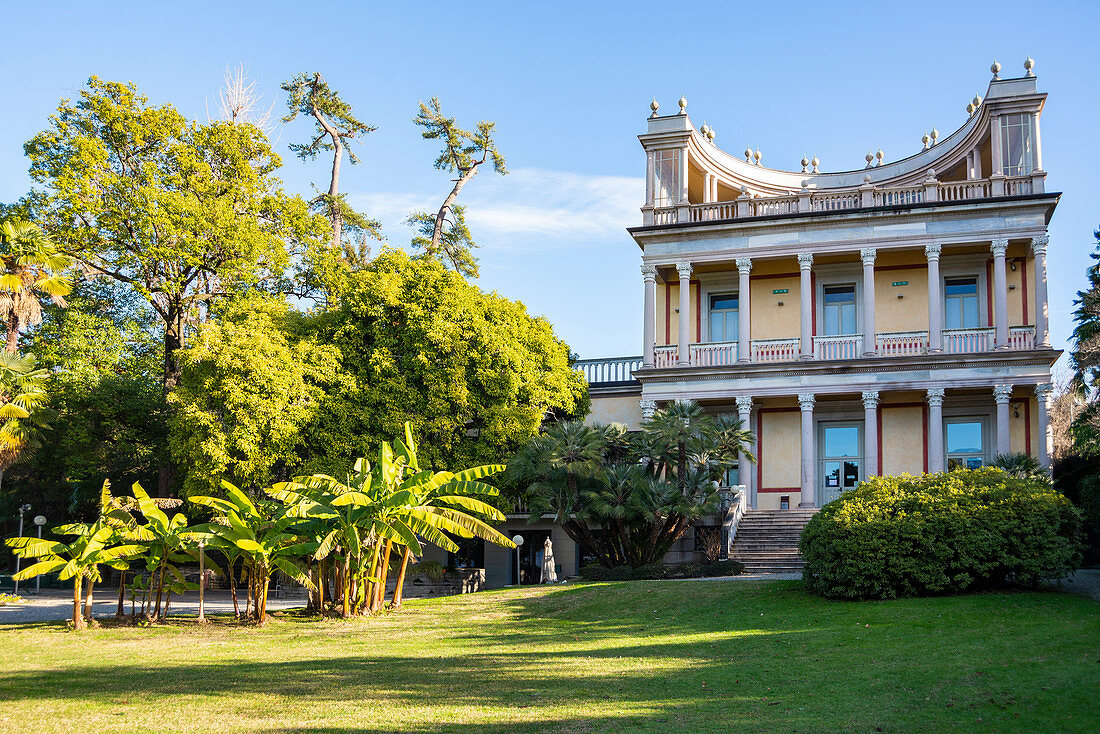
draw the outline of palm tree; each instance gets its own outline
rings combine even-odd
[[[1039,477],[1049,478],[1048,474],[1035,457],[1027,453],[1011,453],[1001,454],[993,458],[991,466],[1002,470],[1014,477],[1020,478]]]
[[[56,413],[46,405],[47,395],[44,384],[49,372],[44,369],[36,369],[34,355],[18,355],[0,352],[0,486],[5,471],[14,464],[29,457],[42,446],[43,432],[49,428],[48,422]]]
[[[41,323],[41,296],[47,297],[56,305],[65,306],[64,298],[72,289],[72,283],[61,273],[72,265],[72,259],[59,251],[50,238],[34,223],[22,219],[7,218],[0,221],[0,260],[3,264],[3,273],[0,277],[0,317],[6,325],[6,351],[10,354],[17,353],[19,333],[26,328]]]
[[[697,442],[700,434],[708,433],[713,427],[713,419],[706,415],[700,405],[694,401],[676,401],[658,411],[642,425],[645,431],[675,449],[675,460],[677,485],[682,494],[687,492],[688,453],[693,444]]]

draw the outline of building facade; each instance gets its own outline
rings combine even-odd
[[[763,510],[818,508],[872,475],[931,472],[984,465],[1000,454],[1023,451],[1049,465],[1048,403],[1052,366],[1061,352],[1051,347],[1047,306],[1047,229],[1060,195],[1046,192],[1039,125],[1046,95],[1038,91],[1030,58],[1023,77],[1002,79],[995,63],[986,95],[969,101],[967,122],[945,138],[931,130],[918,153],[893,163],[869,152],[864,169],[823,173],[818,160],[802,160],[800,172],[766,168],[759,150],[734,155],[717,148],[713,129],[693,125],[682,97],[675,113],[663,115],[654,101],[647,131],[638,137],[646,156],[646,192],[641,225],[628,230],[641,251],[643,340],[641,356],[581,361],[579,365],[589,379],[594,421],[623,423],[634,429],[660,405],[691,398],[713,412],[736,412],[755,435],[755,463],[743,456],[735,482],[746,487],[748,508]]]

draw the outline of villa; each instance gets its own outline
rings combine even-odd
[[[1001,453],[1026,452],[1049,466],[1051,441],[1048,416],[1052,366],[1062,352],[1050,346],[1047,289],[1047,227],[1061,194],[1046,192],[1039,124],[1044,103],[1028,58],[1021,78],[1002,78],[996,63],[985,97],[969,100],[967,122],[944,139],[932,129],[916,154],[891,163],[869,152],[863,169],[823,172],[816,157],[792,172],[765,167],[759,150],[735,156],[716,147],[714,130],[693,124],[682,97],[674,114],[662,115],[655,100],[645,133],[638,137],[646,157],[646,193],[640,225],[628,230],[640,250],[644,295],[642,356],[583,360],[579,365],[590,382],[591,420],[637,428],[657,407],[675,400],[695,399],[711,412],[736,412],[755,435],[755,463],[744,456],[727,483],[741,490],[723,522],[730,557],[745,561],[750,570],[796,570],[798,533],[812,512],[869,476],[942,471],[957,466],[980,467]],[[569,576],[581,562],[575,544],[551,524],[526,525],[526,514],[513,515],[506,532],[524,534],[527,555],[552,535],[559,564]],[[510,550],[485,548],[482,557],[489,587],[515,582],[517,565]],[[679,561],[696,549],[690,536],[674,552]]]

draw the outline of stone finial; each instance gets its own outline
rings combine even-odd
[[[883,150],[880,148],[876,153],[877,165],[880,166],[883,164],[884,154]]]
[[[713,144],[716,136],[716,132],[712,126],[708,131],[707,136],[709,141]]]
[[[819,173],[819,166],[820,162],[816,154],[811,161],[812,169],[812,173]]]
[[[930,146],[930,137],[926,132],[921,139],[923,145],[923,149],[928,149]]]
[[[755,165],[760,166],[761,164],[762,155],[760,150],[758,147],[753,156],[755,163]]]
[[[679,114],[684,115],[686,114],[687,101],[686,97],[682,95],[678,101],[679,109]]]
[[[980,95],[975,95],[972,101],[972,103],[976,109],[981,105],[982,99]]]
[[[650,105],[651,113],[651,118],[654,118],[658,117],[658,110],[660,105],[654,97]]]
[[[862,178],[863,183],[866,184],[870,184],[871,182],[871,175],[869,174],[865,174]]]
[[[939,132],[933,124],[933,127],[929,134],[931,139],[932,146],[936,145],[939,136]]]
[[[747,186],[746,185],[742,185],[739,190],[741,195],[747,195],[749,190]]]
[[[998,80],[999,78],[998,74],[1002,67],[996,59],[990,67],[990,71],[992,72],[992,76],[993,80]]]
[[[966,109],[968,113],[971,117],[974,113],[976,109],[973,103],[969,102],[967,103]]]
[[[871,168],[874,157],[872,153],[868,152],[865,156],[866,168]]]
[[[804,155],[800,161],[802,168],[801,172],[804,173],[808,172],[809,161]]]
[[[701,134],[705,137],[708,135],[709,130],[709,126],[705,120],[700,129]]]
[[[751,163],[752,155],[753,151],[752,151],[751,147],[747,146],[744,152],[745,157],[746,161]]]
[[[1033,59],[1029,55],[1025,60],[1023,64],[1027,77],[1035,77],[1033,70],[1035,63]]]

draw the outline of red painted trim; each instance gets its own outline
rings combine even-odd
[[[1025,454],[1032,455],[1031,438],[1030,398],[1013,398],[1009,400],[1010,407],[1014,404],[1022,403],[1025,423]]]
[[[816,328],[817,324],[816,319],[816,274],[811,270],[811,314],[812,336],[817,336]]]
[[[910,269],[927,269],[927,263],[922,264],[902,265],[887,265],[883,266],[877,265],[874,268],[876,272],[881,271],[901,270]]]
[[[666,295],[665,302],[666,300],[665,319],[666,324],[665,335],[665,344],[666,346],[670,344],[670,337],[671,303],[671,282],[666,281],[665,285]]]
[[[696,288],[696,336],[695,343],[701,343],[701,283],[698,281],[692,281]]]
[[[993,283],[992,268],[993,264],[992,260],[987,260],[986,271],[987,278],[986,282],[987,296],[987,326],[994,327],[993,295],[992,291],[994,286]]]
[[[802,411],[799,407],[780,407],[776,408],[761,408],[757,410],[757,428],[756,432],[757,440],[757,449],[756,453],[757,463],[757,492],[801,491],[800,488],[764,488],[762,484],[763,448],[764,444],[763,440],[762,419],[764,413],[795,412]]]
[[[1021,325],[1031,325],[1028,309],[1027,258],[1018,258],[1021,268],[1022,312]]]
[[[923,450],[922,461],[923,471],[927,474],[928,466],[928,416],[927,405],[924,401],[917,402],[909,401],[911,402],[888,403],[880,403],[878,413],[879,435],[879,466],[880,474],[883,470],[882,457],[882,411],[886,408],[907,408],[918,407],[922,408],[922,435]]]

